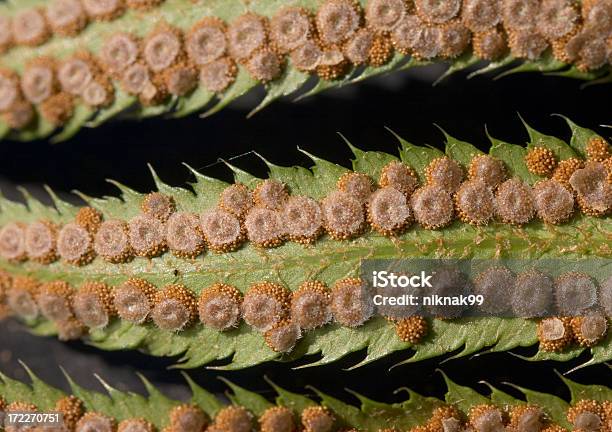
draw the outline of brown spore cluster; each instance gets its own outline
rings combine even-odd
[[[493,191],[487,184],[480,180],[470,180],[461,184],[454,197],[456,213],[463,222],[475,225],[486,225],[493,219],[495,212],[495,199]]]
[[[13,276],[11,285],[6,292],[6,302],[11,311],[15,314],[25,319],[33,319],[38,317],[40,312],[36,299],[40,286],[40,282],[33,278],[28,276]]]
[[[131,247],[136,255],[147,258],[154,258],[164,253],[168,248],[166,240],[166,232],[164,223],[158,219],[144,214],[140,214],[131,219],[128,223],[128,234]]]
[[[25,247],[28,258],[42,264],[49,264],[56,261],[59,257],[57,253],[57,228],[56,224],[45,220],[40,221],[29,224],[25,232]]]
[[[207,430],[211,432],[249,432],[253,430],[255,420],[253,414],[243,407],[235,405],[230,405],[220,410],[216,415],[214,420]]]
[[[374,306],[371,299],[368,295],[367,290],[362,280],[358,278],[347,278],[339,280],[335,283],[331,291],[331,307],[334,318],[337,322],[345,326],[354,328],[363,325],[372,315]]]
[[[244,320],[250,325],[259,331],[265,332],[271,329],[289,316],[291,301],[291,292],[286,288],[278,284],[269,282],[261,282],[251,286],[245,295],[242,305],[242,311]]]
[[[222,209],[215,209],[204,213],[200,217],[200,227],[206,241],[207,246],[215,253],[225,253],[233,251],[239,248],[246,238],[245,230],[241,224],[240,219],[230,212]]]
[[[570,319],[565,317],[552,317],[541,320],[538,324],[537,333],[541,351],[558,352],[563,350],[571,344],[573,340],[573,333]]]
[[[571,186],[569,181],[574,172],[579,169],[584,168],[584,161],[580,159],[576,158],[569,158],[560,161],[557,166],[552,175],[552,179],[560,183],[565,187],[571,191]]]
[[[134,251],[131,245],[129,237],[129,231],[128,224],[124,221],[117,219],[111,219],[101,223],[99,228],[95,234],[93,247],[96,254],[103,258],[105,261],[116,264],[125,263],[131,261],[134,256]]]
[[[552,224],[560,224],[569,220],[572,216],[574,212],[574,198],[571,192],[559,182],[554,179],[537,182],[533,188],[533,199],[537,214],[544,222]]]
[[[294,347],[301,335],[300,327],[295,324],[291,319],[282,319],[271,328],[265,332],[264,337],[267,346],[275,352],[283,353],[290,352]]]
[[[468,170],[468,180],[477,180],[481,181],[494,190],[500,184],[507,179],[507,171],[503,162],[493,156],[481,154],[472,158]]]
[[[151,318],[156,325],[163,330],[178,331],[185,329],[194,323],[197,317],[197,301],[193,293],[184,286],[179,284],[169,284],[161,290],[157,291],[153,300],[154,305],[151,311]]]
[[[387,236],[391,236],[400,234],[406,230],[413,220],[412,213],[409,205],[409,201],[404,193],[391,187],[385,187],[374,192],[367,203],[367,220],[374,229],[380,233]]]
[[[549,422],[544,411],[539,406],[530,404],[526,404],[524,405],[519,405],[512,407],[509,411],[509,427],[528,432],[540,432]]]
[[[58,322],[66,321],[73,318],[72,299],[74,292],[73,288],[66,282],[62,281],[46,282],[41,284],[36,295],[36,300],[43,316],[51,321]]]
[[[168,427],[171,432],[186,432],[201,431],[206,429],[210,422],[210,420],[206,413],[198,406],[194,404],[181,404],[173,407],[169,414],[170,423]]]
[[[515,225],[523,225],[529,222],[535,216],[535,208],[531,189],[525,183],[518,179],[509,179],[500,185],[496,192],[495,198],[496,214],[503,222]]]
[[[202,291],[199,298],[198,307],[198,311],[200,320],[203,324],[222,331],[230,329],[237,326],[241,317],[242,293],[232,286],[221,283],[216,283]]]
[[[113,294],[110,286],[102,282],[91,281],[83,283],[75,293],[72,299],[72,305],[76,318],[86,326],[93,329],[102,328],[106,327],[109,323],[112,317],[117,314],[113,301]]]
[[[101,413],[92,411],[84,414],[79,420],[76,425],[75,430],[79,432],[85,432],[93,430],[100,432],[114,432],[116,428],[117,423],[115,419]]]
[[[412,316],[394,321],[396,333],[400,340],[414,345],[419,343],[427,336],[429,329],[429,325],[426,319],[421,316]]]
[[[592,347],[599,343],[606,335],[608,331],[608,319],[602,313],[588,313],[583,316],[579,316],[571,318],[571,325],[574,337],[578,345],[585,347]]]
[[[321,205],[325,229],[332,238],[339,240],[347,240],[355,237],[362,233],[365,228],[366,220],[364,212],[364,205],[356,198],[346,192],[338,191],[334,191],[324,198]]]
[[[454,193],[459,188],[464,177],[464,172],[461,166],[454,160],[448,157],[440,157],[431,161],[425,170],[425,174],[428,185],[436,186],[450,193]]]
[[[418,188],[419,184],[418,178],[414,170],[410,167],[398,161],[393,161],[383,167],[378,183],[381,188],[391,187],[401,192],[408,197]]]
[[[144,279],[136,278],[131,278],[113,289],[113,305],[121,319],[138,324],[142,323],[148,318],[154,304],[155,296],[157,291],[156,287]]]
[[[478,432],[484,432],[498,430],[503,430],[507,422],[507,419],[504,412],[494,405],[482,404],[484,405],[477,405],[470,408],[468,415],[468,422],[471,427]]]
[[[420,188],[415,191],[411,198],[411,204],[415,219],[424,229],[439,229],[449,225],[453,221],[454,215],[454,205],[452,197],[450,193],[438,186],[433,185],[429,185]]]
[[[336,423],[336,419],[332,412],[324,407],[316,406],[312,406],[304,409],[301,413],[301,418],[302,426],[305,432],[325,432],[332,431]]]
[[[567,420],[571,423],[575,430],[594,431],[600,430],[604,425],[605,413],[601,403],[597,401],[588,399],[584,399],[578,401],[567,410]]]
[[[285,229],[283,220],[280,212],[260,207],[254,207],[248,211],[245,217],[244,224],[248,238],[255,246],[263,248],[271,248],[279,246],[284,242],[285,236]]]
[[[205,249],[205,239],[200,227],[200,219],[196,214],[185,212],[176,212],[169,217],[166,223],[166,241],[171,252],[180,258],[193,259],[202,253]]]
[[[259,425],[261,432],[290,432],[296,430],[297,427],[295,417],[292,410],[283,406],[276,406],[266,409],[264,412],[258,419]]]
[[[287,200],[282,209],[282,213],[288,238],[292,241],[303,244],[312,244],[320,237],[324,230],[323,212],[319,203],[310,197],[304,196],[290,196]]]
[[[62,260],[70,264],[81,266],[91,263],[95,257],[95,253],[93,249],[93,241],[92,234],[84,227],[76,223],[68,223],[62,227],[58,234],[57,245],[57,251]]]
[[[331,295],[330,291],[324,283],[319,281],[314,280],[302,283],[298,289],[293,292],[291,300],[291,318],[299,327],[305,330],[311,330],[322,326],[328,323],[332,320],[331,300]]]
[[[530,172],[539,176],[550,177],[557,167],[557,158],[553,151],[545,147],[534,147],[529,150],[525,156],[525,162],[527,167]]]

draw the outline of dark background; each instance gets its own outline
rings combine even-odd
[[[581,88],[582,82],[533,74],[514,76],[495,81],[488,76],[467,80],[465,74],[457,74],[434,87],[430,84],[440,71],[435,66],[421,70],[382,77],[342,89],[329,91],[297,103],[288,100],[276,103],[249,119],[245,116],[263,94],[255,92],[237,101],[229,108],[209,118],[201,119],[196,116],[178,120],[116,121],[93,130],[84,130],[70,141],[56,145],[43,141],[27,143],[0,142],[0,179],[3,191],[10,196],[15,196],[14,185],[21,184],[37,191],[43,183],[63,193],[77,188],[88,195],[98,196],[117,193],[104,179],[113,178],[140,191],[150,191],[154,186],[145,162],[151,162],[163,180],[174,185],[183,185],[191,178],[180,162],[185,162],[209,175],[230,180],[229,171],[217,158],[232,159],[232,163],[259,176],[265,176],[264,164],[250,152],[254,150],[276,164],[309,166],[309,161],[296,147],[348,167],[351,153],[336,132],[341,132],[355,145],[363,149],[395,152],[398,143],[384,127],[388,127],[415,144],[443,145],[443,138],[435,123],[452,135],[484,149],[489,146],[485,133],[485,124],[493,136],[509,142],[525,143],[527,135],[518,117],[519,112],[535,129],[569,139],[569,130],[562,119],[550,115],[556,113],[566,115],[580,125],[595,129],[605,136],[612,136],[612,131],[598,126],[612,123],[611,85]],[[247,388],[272,396],[262,375],[291,390],[302,392],[307,384],[351,401],[342,388],[351,388],[371,398],[389,402],[402,400],[406,394],[393,395],[395,388],[406,386],[426,395],[442,396],[445,388],[438,367],[458,383],[487,391],[483,381],[502,387],[506,381],[568,397],[556,371],[565,372],[589,359],[586,354],[568,363],[528,362],[507,353],[490,354],[443,362],[439,359],[391,368],[406,357],[406,353],[397,353],[368,366],[352,371],[343,370],[363,356],[362,352],[329,366],[291,371],[296,364],[273,363],[231,373],[202,368],[189,372],[201,385],[219,393],[226,388],[216,377],[223,376]],[[79,342],[66,343],[31,336],[15,322],[0,323],[0,371],[21,379],[25,376],[17,361],[21,359],[49,383],[66,388],[58,365],[62,365],[78,382],[88,387],[102,389],[92,374],[97,373],[117,388],[143,391],[134,371],[139,370],[172,397],[187,397],[188,393],[178,371],[166,369],[173,359],[157,359],[135,352],[100,352]],[[568,377],[583,383],[612,384],[612,374],[608,366],[600,365],[575,371]],[[531,349],[516,351],[522,354],[534,353]]]

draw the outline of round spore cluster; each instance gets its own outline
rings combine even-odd
[[[526,318],[531,318],[541,316],[545,316],[553,312],[554,294],[554,282],[549,276],[535,269],[530,269],[519,273],[516,277],[513,294],[510,298],[512,309],[516,316]]]
[[[564,317],[551,317],[549,318],[545,318],[538,323],[537,333],[541,351],[558,352],[562,351],[570,345],[573,339],[573,334],[571,326],[571,319]]]
[[[257,330],[265,332],[271,329],[289,316],[291,297],[291,292],[281,285],[268,282],[263,282],[252,285],[245,295],[242,305],[242,312],[245,322]]]
[[[86,326],[93,329],[102,328],[106,327],[109,323],[112,317],[117,313],[113,301],[113,297],[111,287],[104,283],[98,282],[86,282],[80,286],[78,290],[74,295],[72,302],[72,306],[76,317]]]
[[[412,221],[412,212],[410,208],[408,199],[402,192],[392,187],[385,187],[378,190],[372,194],[367,204],[367,220],[374,229],[384,235],[389,236],[400,234],[409,226]]]
[[[538,215],[544,222],[552,224],[560,224],[570,219],[574,212],[574,198],[572,193],[560,183],[554,180],[546,180],[536,183],[533,188],[533,198],[535,207]]]
[[[292,294],[291,303],[291,318],[300,329],[308,330],[312,330],[328,323],[332,320],[331,299],[331,293],[325,284],[319,281],[306,281]]]
[[[533,201],[532,191],[525,183],[517,179],[510,179],[501,184],[497,189],[495,199],[496,214],[503,222],[515,225],[523,225],[529,222],[533,217],[535,213],[535,209]]]
[[[582,314],[596,305],[598,300],[597,285],[587,274],[578,272],[567,272],[558,277],[555,282],[555,298],[557,311],[564,316],[576,316]]]
[[[392,161],[382,169],[378,183],[381,188],[391,187],[401,192],[408,197],[419,187],[419,181],[417,176],[413,169],[406,165],[398,161]]]
[[[500,317],[507,316],[511,311],[511,305],[508,301],[508,298],[514,296],[515,278],[514,274],[508,269],[504,267],[490,267],[490,268],[478,274],[474,281],[474,286],[473,290],[474,294],[483,296],[485,302],[478,308],[483,311],[494,316]]]
[[[374,309],[374,305],[366,287],[362,280],[358,278],[346,278],[336,282],[331,291],[331,307],[334,318],[339,323],[348,327],[358,327],[366,322],[372,316]]]
[[[398,238],[411,228],[413,220],[424,229],[439,230],[451,225],[456,219],[475,226],[484,226],[496,221],[519,226],[525,225],[536,217],[548,224],[561,224],[571,220],[576,206],[588,216],[606,216],[612,207],[612,173],[607,162],[583,161],[576,158],[562,160],[553,172],[550,179],[543,179],[530,186],[518,177],[507,179],[507,172],[503,162],[493,156],[478,154],[471,158],[466,181],[461,165],[448,157],[434,158],[424,170],[425,185],[421,186],[414,170],[404,163],[397,161],[388,162],[381,170],[377,184],[365,173],[347,171],[336,181],[336,187],[319,200],[303,195],[292,195],[287,185],[276,179],[263,180],[250,187],[240,183],[229,185],[220,192],[216,205],[206,207],[200,214],[178,209],[174,197],[157,191],[143,196],[140,212],[125,220],[113,217],[106,220],[100,211],[91,207],[81,207],[72,222],[66,221],[63,226],[45,219],[29,223],[13,222],[0,227],[0,256],[12,262],[31,260],[43,264],[50,264],[58,260],[78,266],[90,264],[98,257],[112,264],[125,264],[138,257],[153,259],[169,251],[179,258],[193,261],[208,253],[226,253],[236,251],[247,241],[254,246],[264,249],[282,246],[287,240],[309,246],[326,233],[334,240],[352,240],[366,233],[371,228],[384,236]]]
[[[594,216],[602,216],[608,214],[612,208],[612,184],[608,181],[609,175],[608,170],[604,164],[597,162],[589,162],[582,168],[576,170],[570,177],[569,182],[576,194],[578,203],[584,213]]]
[[[557,165],[557,160],[553,151],[545,147],[534,147],[528,151],[525,157],[525,162],[528,170],[534,174],[547,177],[552,175]]]
[[[484,181],[478,179],[464,182],[457,191],[454,196],[456,212],[462,221],[473,225],[486,225],[493,219],[495,212],[495,199],[493,191]]]
[[[138,324],[145,322],[149,317],[154,304],[154,299],[157,288],[146,280],[138,278],[131,278],[113,289],[113,305],[121,319]]]
[[[445,190],[438,186],[431,185],[422,187],[416,190],[411,198],[411,204],[415,219],[423,228],[430,229],[439,229],[449,225],[453,221],[454,215],[454,208],[452,196]]]
[[[434,271],[430,281],[432,287],[427,289],[431,294],[441,297],[450,297],[464,295],[469,295],[473,290],[473,285],[471,281],[467,279],[466,275],[453,266],[445,266]],[[443,319],[450,319],[459,317],[467,307],[460,305],[440,305],[435,304],[427,306],[427,310],[430,314]]]
[[[242,294],[235,287],[221,283],[217,283],[203,290],[199,298],[198,309],[200,320],[203,324],[222,331],[236,327],[239,323],[241,315]]]
[[[478,155],[473,157],[470,163],[468,171],[468,178],[471,180],[478,180],[484,183],[491,188],[494,189],[507,178],[507,171],[502,161],[490,155]]]
[[[365,228],[366,221],[363,204],[356,198],[346,192],[338,191],[334,191],[322,200],[322,210],[324,223],[327,233],[333,238],[339,240],[345,240],[350,239],[362,233]]]
[[[363,204],[367,202],[374,189],[374,184],[371,178],[366,174],[354,172],[347,172],[340,177],[337,183],[337,188],[341,191],[351,196]]]
[[[454,193],[459,187],[464,177],[464,172],[461,166],[454,160],[448,157],[442,157],[432,160],[425,170],[425,176],[429,185],[436,186],[444,190],[449,193]]]
[[[195,322],[197,315],[197,301],[193,293],[184,286],[179,284],[171,284],[156,292],[154,299],[154,305],[151,311],[151,317],[154,323],[160,328],[164,330],[179,331],[185,329]]]
[[[264,337],[267,346],[275,352],[284,353],[290,352],[295,346],[301,335],[300,328],[294,322],[289,319],[284,319],[275,324],[272,328],[265,332]]]

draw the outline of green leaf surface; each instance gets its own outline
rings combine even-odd
[[[566,413],[569,405],[566,401],[555,395],[535,391],[514,385],[507,384],[523,393],[528,403],[541,406],[546,408],[545,411],[552,420],[563,427],[571,429],[571,425],[568,423]]]
[[[189,386],[192,393],[191,402],[198,406],[211,417],[214,417],[224,406],[218,398],[198,385],[186,373],[182,373]]]
[[[572,136],[570,141],[570,145],[581,157],[586,158],[587,156],[586,148],[589,141],[593,138],[602,138],[601,136],[592,130],[585,128],[579,126],[568,118],[563,116],[561,116],[567,123],[571,130]]]
[[[363,173],[368,175],[375,179],[379,178],[383,168],[392,161],[397,161],[397,158],[387,153],[382,152],[368,151],[366,152],[361,150],[350,143],[347,139],[342,136],[351,150],[355,157],[352,162],[353,171]]]
[[[197,295],[206,287],[220,281],[233,285],[245,293],[251,284],[265,280],[279,283],[295,291],[304,280],[317,279],[331,286],[340,278],[359,276],[361,261],[365,258],[470,258],[481,259],[504,258],[530,259],[563,258],[568,260],[567,271],[574,270],[573,259],[609,259],[610,218],[577,216],[565,225],[551,226],[536,221],[519,228],[496,222],[484,227],[474,227],[457,221],[447,228],[435,231],[414,225],[404,234],[391,240],[372,231],[350,241],[340,242],[324,236],[309,246],[288,242],[275,249],[259,249],[247,244],[235,252],[225,254],[205,253],[194,260],[185,260],[168,253],[152,259],[138,258],[122,265],[110,264],[99,258],[81,268],[59,261],[46,266],[29,261],[20,264],[1,262],[0,266],[10,272],[33,275],[41,280],[63,279],[76,287],[88,279],[117,285],[136,274],[159,287],[172,283],[183,283]],[[535,320],[483,317],[452,320],[431,320],[429,336],[415,346],[398,339],[393,324],[381,318],[372,319],[362,326],[354,329],[333,324],[305,333],[291,353],[282,356],[268,348],[262,335],[245,324],[227,332],[219,332],[199,324],[179,333],[163,331],[151,323],[136,325],[114,319],[105,329],[92,331],[85,339],[86,343],[104,350],[137,349],[155,356],[178,356],[177,368],[194,368],[216,361],[219,369],[241,369],[273,360],[292,361],[306,357],[300,367],[328,364],[356,352],[360,353],[348,368],[360,367],[396,352],[403,352],[398,364],[419,361],[445,355],[451,358],[505,351],[537,344]],[[313,168],[279,166],[262,158],[269,170],[269,177],[285,182],[293,193],[321,199],[337,188],[337,180],[349,169],[305,152],[313,161]],[[190,184],[193,190],[167,185],[150,166],[155,185],[159,191],[173,196],[180,210],[199,214],[217,205],[219,193],[229,185],[188,167],[194,177]],[[47,207],[24,191],[24,204],[0,198],[0,225],[15,221],[29,222],[43,218],[62,223],[71,222],[78,208],[62,200],[49,190],[55,206]],[[103,213],[106,219],[115,218],[128,219],[139,214],[143,194],[112,180],[120,193],[115,197],[94,198],[79,194],[83,199]],[[612,359],[612,344],[609,337],[600,344],[588,349],[574,348],[561,353],[538,352],[528,360],[567,361],[589,351],[584,366],[608,362]],[[525,147],[494,140],[490,153],[504,161],[511,173],[531,183],[537,180],[527,172],[523,161]],[[353,169],[378,179],[382,168],[398,156],[376,151],[364,151],[347,141],[354,156]],[[399,158],[414,168],[420,177],[431,160],[444,155],[439,149],[413,145],[400,137]],[[447,152],[466,166],[476,152],[474,145],[447,136]],[[54,325],[42,319],[27,323],[35,334],[49,336],[58,332]],[[228,163],[236,179],[253,189],[261,179]],[[533,130],[532,137],[542,136]]]
[[[490,154],[504,162],[509,172],[510,176],[515,176],[532,185],[536,183],[540,178],[529,171],[524,159],[527,153],[526,148],[514,144],[510,144],[489,136],[489,138],[492,143]]]
[[[442,373],[448,389],[444,399],[448,404],[455,405],[466,413],[471,406],[485,404],[489,404],[489,399],[469,387],[461,386],[455,383],[448,378],[446,374]]]
[[[489,387],[491,391],[489,397],[492,402],[496,405],[506,407],[510,407],[518,405],[524,404],[525,402],[516,398],[501,390],[495,387],[494,387],[487,383],[484,383]]]
[[[93,116],[94,112],[92,109],[84,105],[78,105],[76,108],[74,113],[70,120],[64,125],[62,131],[52,137],[51,142],[55,144],[68,140],[77,134],[87,123],[89,119]]]
[[[522,121],[529,134],[530,140],[527,146],[529,150],[535,147],[545,147],[552,151],[559,160],[569,159],[577,156],[575,151],[566,143],[562,140],[556,137],[543,134],[530,126],[521,118]]]
[[[612,390],[606,386],[598,385],[583,385],[560,376],[564,383],[566,384],[570,391],[571,397],[571,403],[574,404],[580,400],[587,399],[599,401],[599,402],[612,401]]]
[[[316,397],[311,399],[301,394],[288,391],[270,382],[272,389],[263,390],[271,399],[264,398],[260,393],[247,390],[225,380],[230,392],[230,403],[244,407],[258,417],[267,409],[277,405],[292,408],[297,420],[305,408],[320,405],[326,407],[337,421],[337,426],[356,428],[364,432],[378,432],[384,428],[396,428],[400,430],[407,430],[427,423],[435,409],[445,404],[453,404],[466,415],[472,407],[483,404],[493,404],[503,409],[516,404],[525,402],[540,406],[552,421],[567,428],[566,414],[569,404],[557,396],[537,392],[509,384],[524,395],[525,400],[518,400],[491,386],[491,394],[485,396],[468,387],[459,386],[443,374],[447,389],[445,401],[421,395],[407,388],[400,388],[396,393],[407,393],[407,398],[401,397],[402,403],[385,403],[373,400],[347,389],[341,399],[311,388]],[[146,391],[142,395],[127,391],[121,391],[100,379],[105,391],[101,392],[88,390],[78,385],[68,374],[64,372],[72,394],[83,401],[86,410],[101,413],[120,421],[132,418],[143,418],[151,422],[158,428],[163,428],[169,424],[169,414],[174,407],[184,402],[167,398],[142,376]],[[52,410],[56,401],[66,395],[44,383],[27,369],[31,384],[26,384],[0,374],[0,395],[9,403],[20,401],[35,404],[40,410]],[[214,420],[219,411],[228,405],[221,397],[205,390],[185,374],[185,379],[192,393],[189,402],[198,406]],[[584,385],[563,379],[572,391],[572,404],[581,399],[610,400],[610,388],[603,386]]]
[[[446,149],[445,151],[446,155],[455,160],[465,168],[468,168],[473,157],[477,156],[484,153],[471,144],[457,139],[451,136],[441,129],[446,138]]]
[[[228,396],[231,401],[236,405],[243,406],[258,416],[262,415],[266,410],[274,405],[263,397],[262,396],[246,390],[234,384],[227,380],[223,379],[223,383],[224,381],[232,391]]]
[[[108,21],[102,20],[90,22],[83,31],[74,37],[55,36],[39,47],[14,47],[3,54],[3,64],[20,72],[30,60],[39,56],[52,56],[62,59],[84,49],[98,55],[106,37],[119,32],[129,32],[145,38],[161,20],[187,31],[202,18],[213,16],[229,22],[248,11],[271,18],[288,2],[276,0],[253,0],[249,1],[219,0],[196,1],[188,0],[165,0],[162,4],[147,12],[129,9],[119,18]],[[608,82],[612,75],[608,66],[596,71],[582,72],[575,67],[556,60],[549,49],[540,59],[533,61],[520,61],[509,55],[493,63],[484,62],[478,59],[471,48],[456,58],[424,61],[396,52],[386,64],[379,66],[351,67],[346,77],[333,81],[324,81],[317,77],[297,70],[289,59],[285,59],[283,73],[275,80],[264,85],[265,96],[249,114],[255,114],[278,99],[302,92],[301,98],[315,95],[323,91],[357,83],[374,76],[435,64],[440,64],[448,66],[438,79],[437,83],[456,72],[478,67],[470,76],[492,72],[499,73],[498,77],[520,73],[533,72],[567,77],[593,83]],[[212,115],[262,84],[250,76],[244,67],[240,65],[236,81],[222,94],[213,94],[200,87],[188,95],[169,98],[160,105],[151,107],[141,105],[136,97],[127,95],[115,81],[115,99],[111,105],[86,115],[83,103],[78,99],[75,116],[53,139],[54,143],[64,141],[78,132],[82,126],[96,127],[116,117],[135,120],[154,116],[181,117],[206,110],[203,116]],[[27,141],[49,137],[56,131],[55,127],[43,121],[39,121],[34,125],[23,131],[9,133],[6,125],[0,127],[0,138],[6,134],[12,139]],[[4,3],[0,13],[12,15],[18,10],[34,6],[46,6],[45,0],[17,0]],[[321,0],[291,0],[290,5],[303,7],[314,13],[321,5]],[[360,6],[365,7],[368,1],[363,0]]]
[[[187,97],[179,98],[172,116],[176,118],[181,118],[200,111],[210,103],[215,98],[215,94],[200,86]]]
[[[294,414],[298,415],[305,409],[312,406],[316,406],[318,404],[316,402],[309,398],[300,394],[291,392],[284,389],[273,383],[271,380],[267,379],[267,380],[274,390],[278,395],[276,399],[277,405],[286,407],[292,410]]]
[[[504,72],[498,75],[497,78],[513,75],[518,73],[533,72],[538,72],[547,73],[556,72],[566,68],[568,65],[554,58],[551,51],[549,49],[542,58],[534,61],[520,63],[519,65]]]
[[[425,169],[433,159],[444,156],[444,153],[436,148],[429,146],[418,146],[411,143],[400,137],[391,131],[392,134],[396,136],[401,145],[400,156],[401,160],[412,167],[415,171],[421,182],[425,182]]]

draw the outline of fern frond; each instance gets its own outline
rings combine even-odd
[[[333,302],[360,285],[360,265],[363,259],[409,258],[506,259],[557,261],[543,271],[553,277],[579,270],[581,263],[589,262],[585,283],[599,292],[599,305],[610,317],[609,271],[611,227],[609,215],[610,177],[597,178],[609,163],[591,159],[607,143],[596,133],[569,122],[574,134],[569,144],[528,127],[530,140],[527,148],[493,139],[488,161],[498,161],[511,178],[497,187],[497,211],[487,223],[462,217],[473,214],[469,208],[459,208],[459,217],[440,227],[431,222],[435,208],[419,216],[417,195],[433,190],[451,203],[446,166],[473,177],[457,186],[456,198],[473,181],[492,181],[491,171],[481,171],[482,152],[472,145],[447,135],[445,153],[435,148],[415,146],[400,138],[400,157],[380,152],[365,152],[352,145],[353,171],[311,155],[314,168],[281,167],[265,160],[271,175],[267,182],[230,165],[237,183],[232,186],[191,169],[195,178],[190,190],[164,184],[153,171],[158,193],[144,195],[115,182],[121,197],[92,198],[79,194],[91,207],[78,208],[51,194],[56,206],[48,208],[24,192],[26,205],[1,199],[0,236],[1,268],[5,270],[0,298],[4,311],[21,317],[37,335],[59,334],[62,339],[84,337],[88,343],[105,350],[138,349],[156,356],[181,356],[180,367],[191,368],[222,359],[226,369],[243,368],[271,360],[295,360],[309,355],[308,365],[328,364],[356,351],[367,351],[356,367],[401,350],[407,350],[406,361],[413,362],[450,353],[459,358],[482,350],[507,351],[540,343],[539,350],[530,360],[567,360],[589,351],[587,365],[611,361],[612,349],[607,317],[540,320],[523,318],[467,317],[452,319],[422,319],[397,322],[380,317],[342,315]],[[529,199],[512,212],[503,213],[502,189],[516,187],[520,191],[538,190],[542,183],[555,186],[573,207],[572,188],[582,211],[575,210],[570,217],[545,223],[547,200],[534,209]],[[307,219],[312,235],[286,235],[292,224],[286,200],[299,198],[297,216],[325,211],[332,199],[356,208],[348,229],[330,213],[324,218]],[[371,196],[365,212],[358,199],[365,190],[367,195],[386,191],[396,195],[390,206],[406,206],[407,195],[417,222],[410,225],[408,216],[391,228],[372,211]],[[536,175],[526,155],[534,148],[546,148],[561,162],[549,180]],[[305,294],[326,312],[314,319],[298,305]],[[594,176],[595,189],[604,195],[597,200],[578,180],[585,174]],[[46,233],[47,248],[24,245],[33,232]],[[572,159],[578,164],[567,184],[565,161]],[[563,330],[560,338],[549,341],[550,327]],[[390,166],[407,177],[393,177]],[[515,220],[526,213],[530,221]]]
[[[242,1],[226,0],[133,0],[102,4],[96,1],[56,0],[48,2],[7,3],[0,5],[0,51],[4,51],[0,79],[2,88],[0,136],[22,141],[53,136],[54,142],[68,139],[84,126],[95,127],[117,116],[140,118],[162,115],[178,117],[201,111],[212,115],[260,84],[267,92],[253,114],[279,98],[299,91],[305,96],[363,80],[374,75],[442,62],[449,66],[443,77],[468,68],[477,69],[472,74],[538,72],[598,82],[610,82],[609,23],[602,18],[610,15],[608,2],[587,2],[579,4],[560,2],[518,12],[507,2],[463,2],[456,0],[437,5],[411,0],[325,0],[296,0],[287,5],[271,0]]]
[[[562,378],[571,395],[571,402],[559,397],[508,384],[518,398],[492,386],[486,397],[469,387],[459,386],[444,375],[447,391],[444,400],[424,396],[404,387],[410,397],[402,402],[390,404],[375,401],[350,391],[348,396],[358,400],[358,405],[335,398],[315,389],[307,394],[289,392],[270,381],[274,398],[270,400],[227,381],[227,397],[230,403],[208,392],[185,375],[193,397],[188,402],[169,399],[144,377],[139,375],[148,394],[144,396],[129,392],[122,392],[99,378],[107,393],[100,393],[82,388],[66,374],[70,390],[70,395],[46,384],[24,366],[31,380],[29,385],[0,374],[0,408],[9,413],[20,404],[33,404],[40,412],[60,410],[78,431],[94,419],[107,418],[123,426],[137,419],[145,420],[158,430],[174,430],[182,416],[200,412],[202,423],[214,431],[237,432],[250,430],[230,427],[228,420],[242,418],[262,432],[277,432],[301,426],[307,427],[309,419],[330,420],[332,426],[326,430],[354,430],[362,432],[436,430],[445,422],[456,422],[460,425],[477,424],[487,417],[494,422],[495,416],[482,416],[483,410],[499,414],[499,426],[506,426],[529,418],[534,431],[547,430],[563,430],[575,428],[578,416],[595,414],[603,425],[609,421],[612,390],[604,386],[584,385]]]

